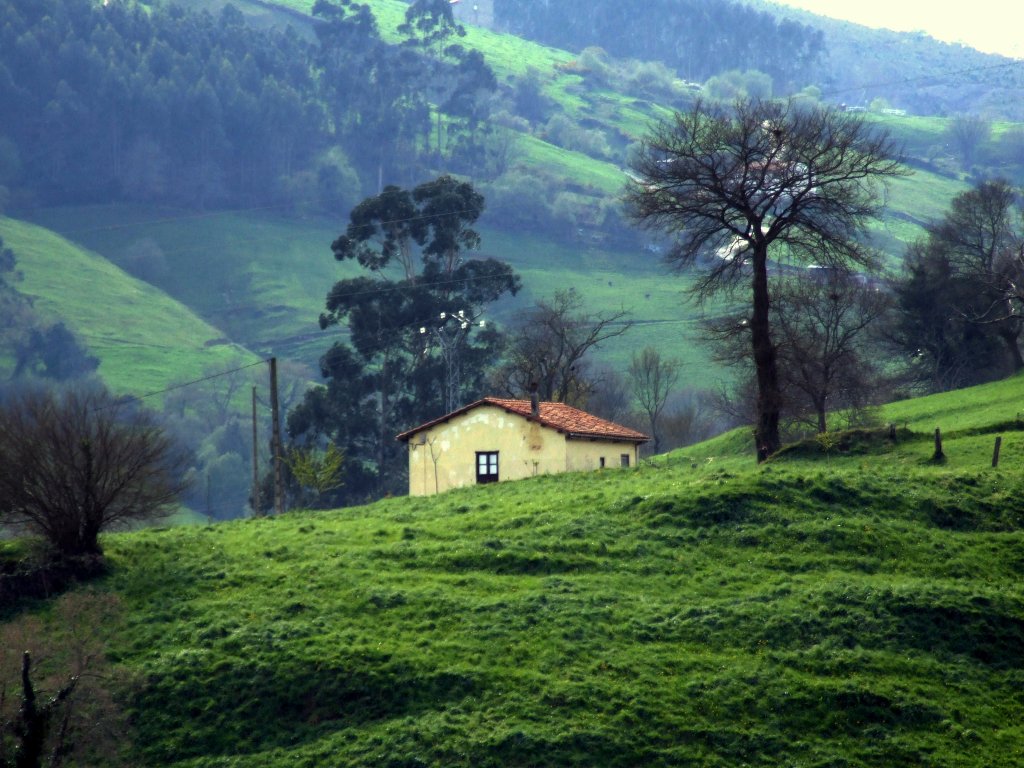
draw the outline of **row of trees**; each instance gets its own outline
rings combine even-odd
[[[206,205],[300,201],[307,207],[335,211],[360,199],[361,177],[376,187],[380,180],[403,177],[440,158],[456,164],[476,162],[495,78],[480,55],[454,42],[462,33],[446,0],[418,0],[407,9],[400,45],[386,44],[368,7],[348,0],[316,2],[316,42],[292,29],[254,29],[230,3],[216,16],[175,6],[83,0],[1,0],[0,9],[0,100],[9,118],[0,129],[0,186],[8,188],[16,203],[35,198],[44,203],[121,199]]]
[[[744,3],[728,1],[710,4],[696,0],[649,0],[640,8],[612,0],[566,0],[556,3],[540,3],[529,0],[495,0],[495,14],[498,25],[516,34],[569,50],[580,50],[589,45],[599,45],[616,57],[659,60],[691,80],[702,81],[743,61],[769,75],[782,87],[807,85],[804,79],[826,53],[823,33],[806,25],[754,9]]]

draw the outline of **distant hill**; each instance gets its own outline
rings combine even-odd
[[[164,389],[169,385],[258,360],[251,352],[233,343],[222,331],[196,316],[191,309],[143,281],[130,276],[107,259],[39,226],[0,216],[0,236],[17,258],[17,267],[25,276],[17,288],[31,299],[37,312],[49,321],[66,323],[101,362],[97,373],[115,393],[139,395]]]
[[[660,61],[677,71],[681,77],[702,82],[727,70],[759,70],[773,77],[775,95],[785,96],[811,84],[820,88],[828,101],[868,106],[876,98],[919,115],[982,114],[994,119],[1024,120],[1024,106],[1018,96],[1024,83],[1024,62],[938,41],[922,33],[902,33],[872,29],[761,0],[649,0],[640,6],[615,0],[563,0],[557,3],[541,3],[528,0],[494,0],[496,28],[574,52],[597,45],[617,57]]]
[[[994,120],[1024,121],[1024,104],[1019,97],[1024,84],[1024,61],[982,52],[966,46],[937,40],[922,32],[893,32],[832,19],[762,0],[750,0],[754,7],[769,10],[781,18],[804,24],[822,33],[825,53],[814,70],[814,81],[830,101],[867,106],[875,99],[885,99],[895,108],[906,109],[915,114],[945,116],[961,113],[981,115]]]

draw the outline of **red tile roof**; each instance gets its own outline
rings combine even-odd
[[[592,438],[639,443],[648,441],[650,437],[643,433],[600,418],[581,410],[560,402],[540,402],[539,407],[539,417],[533,417],[531,411],[531,401],[486,397],[443,416],[397,435],[398,440],[406,441],[415,434],[483,405],[495,406],[564,433],[571,438]]]

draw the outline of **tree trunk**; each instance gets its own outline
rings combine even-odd
[[[1019,331],[1015,331],[1010,329],[1001,329],[998,334],[1005,344],[1009,353],[1014,372],[1018,372],[1024,368],[1024,360],[1018,342]]]
[[[758,387],[757,422],[755,429],[755,440],[758,463],[763,462],[781,447],[779,428],[781,405],[781,393],[778,375],[776,351],[771,339],[769,319],[769,296],[767,272],[767,243],[757,242],[754,247],[752,262],[753,273],[752,284],[752,314],[750,324],[752,349]]]

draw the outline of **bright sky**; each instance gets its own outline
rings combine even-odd
[[[1024,58],[1024,5],[1016,0],[886,0],[774,0],[780,4],[801,8],[821,15],[850,21],[870,27],[891,29],[898,31],[923,31],[937,39],[949,42],[959,42],[983,51]]]

